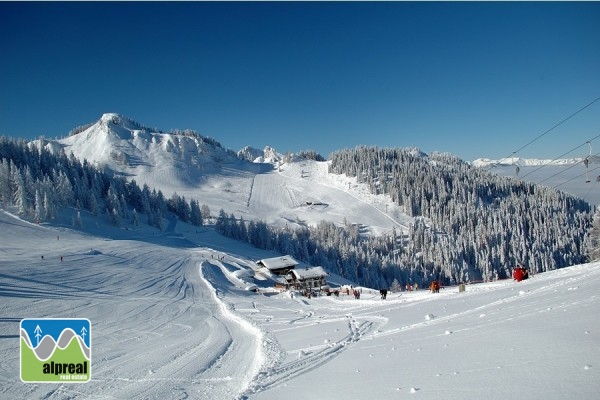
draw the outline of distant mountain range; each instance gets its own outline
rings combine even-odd
[[[533,167],[547,165],[569,165],[583,162],[583,158],[552,159],[526,159],[518,157],[510,157],[496,160],[484,158],[479,158],[473,161],[471,164],[476,167],[514,166]],[[594,157],[593,162],[597,162],[600,160],[598,157]]]

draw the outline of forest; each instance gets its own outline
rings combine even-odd
[[[347,175],[367,184],[373,193],[387,195],[415,219],[408,232],[395,232],[380,236],[361,235],[358,226],[346,223],[341,226],[323,220],[316,226],[283,229],[272,227],[261,221],[248,221],[220,209],[214,228],[223,235],[250,243],[257,247],[291,255],[304,263],[320,266],[364,286],[383,288],[407,284],[427,285],[433,279],[448,284],[507,279],[516,265],[523,265],[533,274],[586,262],[598,254],[598,227],[594,228],[595,207],[580,199],[554,189],[492,174],[472,166],[451,155],[439,153],[424,154],[416,149],[378,149],[371,146],[332,152],[329,162],[329,173]],[[168,200],[160,191],[96,168],[85,161],[81,162],[73,155],[51,153],[44,145],[44,141],[31,142],[0,137],[0,202],[7,206],[15,206],[21,217],[37,222],[54,220],[59,209],[67,207],[73,209],[73,226],[81,225],[80,211],[85,210],[104,219],[117,228],[125,222],[135,225],[145,223],[162,230],[166,219],[175,218],[200,227],[210,215],[210,210],[195,199],[189,201],[175,193]]]
[[[324,221],[315,227],[288,229],[274,229],[261,222],[243,220],[220,212],[216,228],[225,235],[250,242],[256,246],[289,254],[306,263],[323,266],[330,271],[369,287],[389,287],[396,283],[426,285],[434,279],[449,284],[489,281],[509,278],[514,267],[521,264],[533,274],[586,262],[597,245],[591,233],[595,208],[583,200],[557,190],[515,179],[497,176],[472,166],[452,155],[440,153],[425,154],[415,149],[380,149],[373,147],[360,147],[331,153],[329,172],[353,177],[369,186],[372,193],[387,195],[409,215],[416,218],[407,235],[396,232],[378,237],[364,237],[359,234],[358,227],[347,224],[339,226]]]
[[[198,226],[203,225],[202,210],[197,200],[188,201],[175,193],[167,199],[160,190],[146,186],[141,187],[133,180],[128,181],[122,177],[116,176],[109,171],[100,171],[86,161],[80,162],[72,153],[68,156],[62,151],[57,154],[51,153],[44,145],[44,141],[30,142],[10,138],[0,137],[0,202],[6,206],[15,206],[20,216],[38,223],[55,219],[59,209],[68,207],[73,209],[73,226],[81,225],[80,211],[85,210],[97,216],[104,216],[112,226],[119,227],[126,221],[134,225],[144,222],[161,230],[164,228],[164,219],[171,214],[183,221]],[[145,222],[141,219],[145,214]]]

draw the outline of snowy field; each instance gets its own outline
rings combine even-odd
[[[538,275],[519,283],[510,280],[467,286],[463,294],[455,287],[444,288],[436,295],[423,290],[390,294],[382,301],[376,291],[364,287],[359,301],[350,296],[306,298],[272,291],[270,279],[239,278],[238,270],[250,270],[254,260],[275,255],[217,235],[210,229],[172,223],[164,234],[149,228],[113,229],[84,216],[84,231],[30,224],[0,210],[0,358],[0,399],[314,399],[318,398],[437,399],[596,399],[600,390],[600,264],[582,265]],[[19,379],[19,323],[22,318],[87,317],[92,323],[92,381],[81,384],[24,384]],[[251,283],[262,288],[259,294],[244,289]]]

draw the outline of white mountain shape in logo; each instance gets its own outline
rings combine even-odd
[[[57,348],[63,350],[68,347],[70,343],[74,338],[78,340],[79,345],[86,358],[90,360],[90,350],[81,337],[76,334],[72,329],[69,328],[62,330],[57,343],[51,335],[45,335],[36,347],[33,347],[28,334],[24,329],[21,329],[21,337],[23,337],[28,346],[32,348],[38,359],[44,361],[50,358],[56,349]]]

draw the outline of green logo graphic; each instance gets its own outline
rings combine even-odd
[[[20,343],[21,363],[20,374],[22,382],[44,382],[79,383],[88,382],[91,378],[91,324],[89,320],[81,318],[65,319],[46,318],[48,319],[22,319],[20,325]]]

